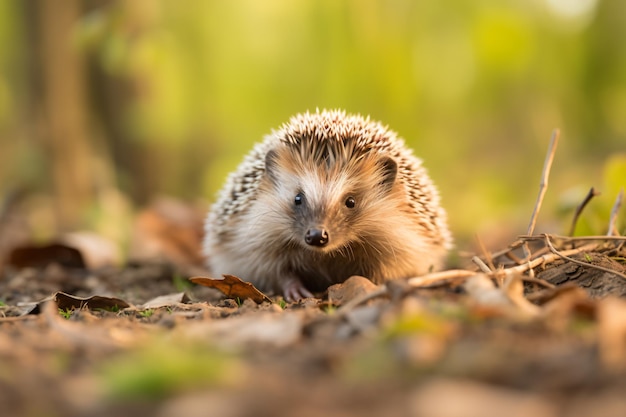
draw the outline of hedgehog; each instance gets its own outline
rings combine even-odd
[[[422,163],[396,133],[376,121],[340,110],[318,111],[296,115],[254,147],[235,171],[230,174],[206,218],[203,247],[209,269],[213,275],[231,274],[251,283],[263,291],[281,293],[287,301],[296,301],[322,291],[355,275],[366,277],[377,284],[421,275],[441,267],[452,244],[445,210],[441,207],[439,194]]]

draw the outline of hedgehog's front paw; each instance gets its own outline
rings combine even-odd
[[[282,289],[285,300],[289,302],[294,302],[299,300],[303,298],[311,298],[315,296],[302,284],[299,278],[294,277],[290,277],[282,282]]]

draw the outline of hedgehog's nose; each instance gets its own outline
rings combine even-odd
[[[328,242],[329,238],[328,234],[326,230],[322,228],[322,229],[313,228],[307,230],[304,240],[308,245],[321,247],[325,246]]]

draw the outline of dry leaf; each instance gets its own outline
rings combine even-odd
[[[52,299],[57,303],[58,308],[65,310],[86,308],[93,309],[103,309],[107,310],[128,308],[130,304],[118,298],[98,296],[97,295],[89,297],[78,297],[61,292],[58,292],[53,295]]]
[[[264,294],[251,284],[251,283],[243,281],[237,277],[232,275],[224,274],[222,279],[218,279],[205,277],[194,277],[190,278],[190,282],[216,289],[225,294],[227,298],[251,299],[259,304],[265,301],[271,302],[271,299]]]
[[[152,299],[143,304],[139,309],[151,309],[170,306],[182,303],[186,303],[190,301],[190,300],[186,293],[182,292],[177,293],[159,296]]]
[[[331,302],[336,305],[341,305],[346,303],[351,300],[373,292],[378,290],[380,287],[368,279],[360,276],[352,276],[342,283],[333,285],[328,288],[328,297]]]
[[[55,242],[44,246],[29,246],[17,247],[10,252],[7,263],[17,268],[33,267],[34,268],[43,268],[50,264],[55,263],[66,267],[81,268],[85,268],[85,262],[81,253],[78,249],[67,245]]]

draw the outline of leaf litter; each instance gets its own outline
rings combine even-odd
[[[520,415],[572,417],[601,415],[622,416],[626,413],[626,239],[615,232],[617,208],[612,211],[608,236],[577,237],[534,234],[534,225],[547,184],[549,164],[545,165],[539,196],[528,231],[502,251],[490,253],[483,249],[465,268],[448,270],[378,286],[363,277],[353,277],[316,297],[289,304],[280,297],[266,295],[236,277],[206,278],[196,256],[184,256],[184,249],[193,245],[189,226],[173,248],[166,237],[177,230],[175,218],[148,212],[141,215],[142,242],[154,241],[150,246],[163,261],[143,258],[123,266],[87,266],[62,259],[81,259],[70,246],[29,252],[16,252],[19,262],[5,262],[0,281],[0,402],[6,415],[65,415],[90,416],[151,414],[159,416],[250,415],[336,416],[425,415],[438,417]],[[56,250],[71,254],[71,258],[53,259]],[[190,275],[195,285],[185,283]]]

